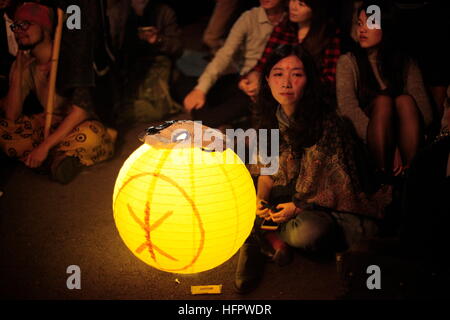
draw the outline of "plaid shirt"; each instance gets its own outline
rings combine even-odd
[[[263,68],[273,50],[274,50],[279,46],[284,44],[295,45],[299,43],[298,38],[298,25],[290,22],[287,14],[284,19],[275,27],[268,41],[262,56],[255,67],[251,70],[262,73]],[[336,30],[335,35],[330,40],[324,51],[321,65],[319,67],[322,82],[334,86],[336,79],[336,67],[337,61],[341,53],[340,46],[339,30]]]

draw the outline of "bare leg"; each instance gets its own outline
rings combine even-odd
[[[420,118],[421,117],[419,109],[418,109],[414,100],[410,95],[401,95],[395,99],[395,105],[398,118],[398,144],[402,158],[403,164],[405,168],[409,167],[420,146],[422,133]]]
[[[395,133],[394,128],[394,104],[393,99],[387,96],[381,95],[374,99],[367,131],[367,140],[369,149],[375,161],[378,170],[390,173],[392,165],[392,160],[393,154]]]

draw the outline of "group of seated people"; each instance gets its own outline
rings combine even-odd
[[[63,184],[70,182],[83,166],[91,166],[113,156],[116,131],[108,128],[100,122],[94,111],[92,103],[91,87],[83,84],[71,86],[63,86],[71,82],[65,73],[65,79],[58,79],[56,84],[56,94],[49,99],[53,49],[55,44],[53,37],[55,30],[55,13],[50,7],[36,3],[28,2],[18,5],[9,24],[6,20],[17,46],[16,57],[9,70],[9,80],[5,96],[0,101],[0,150],[8,157],[18,159],[30,168],[49,173],[52,179]],[[42,109],[29,115],[24,112],[25,102],[32,91],[37,102]],[[48,100],[53,100],[53,111],[45,110]],[[13,1],[6,1],[6,5],[12,5]],[[60,66],[62,70],[66,66]]]
[[[183,111],[193,119],[215,128],[237,125],[235,121],[245,117],[255,129],[280,129],[279,171],[271,176],[258,175],[258,168],[248,168],[255,174],[257,201],[255,227],[240,252],[235,284],[239,293],[249,292],[256,287],[262,276],[262,262],[268,257],[282,266],[291,260],[291,247],[314,251],[331,249],[340,236],[348,246],[377,234],[378,224],[392,199],[392,190],[398,179],[406,179],[416,157],[427,141],[433,141],[433,125],[443,119],[439,140],[448,146],[448,125],[450,114],[444,104],[448,82],[438,83],[446,90],[428,90],[417,62],[399,45],[398,32],[390,1],[358,1],[352,23],[354,40],[349,41],[350,31],[341,29],[333,18],[333,11],[326,0],[259,0],[260,5],[243,13],[233,25],[222,47],[218,49],[195,85],[178,101],[171,96],[177,83],[173,78],[174,63],[182,53],[182,43],[174,12],[170,7],[157,1],[109,1],[106,9],[112,46],[118,54],[114,66],[121,92],[114,108],[117,123],[159,121]],[[27,3],[15,9],[11,27],[19,49],[9,74],[8,90],[0,102],[0,148],[7,155],[18,159],[32,169],[48,165],[53,179],[67,184],[78,167],[94,165],[113,156],[116,134],[99,121],[93,109],[90,90],[80,85],[57,94],[50,135],[44,136],[45,112],[31,115],[23,114],[24,100],[32,90],[43,107],[46,103],[54,21],[52,10],[42,4]],[[260,231],[259,226],[265,218],[280,224],[277,231]],[[368,6],[376,4],[381,10],[380,21],[374,21]],[[276,206],[277,210],[267,208],[263,202]],[[449,175],[446,161],[443,177]]]

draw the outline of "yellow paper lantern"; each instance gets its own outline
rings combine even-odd
[[[205,145],[214,140],[202,139],[200,145],[194,142],[195,123],[189,121],[170,122],[159,129],[149,128],[151,133],[145,137],[145,143],[136,150],[125,162],[119,173],[115,186],[113,198],[114,219],[120,235],[127,246],[139,259],[160,270],[177,273],[196,273],[211,269],[223,263],[233,256],[242,245],[250,233],[254,222],[256,206],[256,194],[251,177],[245,166],[234,152],[228,148],[223,151],[205,149]],[[200,125],[200,134],[212,129]],[[184,138],[188,143],[180,143]]]

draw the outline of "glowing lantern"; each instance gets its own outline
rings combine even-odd
[[[250,175],[245,166],[234,152],[228,148],[223,151],[212,150],[205,146],[213,141],[217,143],[218,131],[189,121],[169,122],[162,126],[148,128],[145,143],[140,147],[127,159],[119,173],[115,186],[113,198],[114,218],[121,237],[127,246],[139,259],[160,270],[177,273],[194,273],[209,270],[225,262],[236,253],[250,233],[255,218],[256,198],[254,186]],[[210,134],[214,131],[214,140],[204,139],[205,133]],[[202,137],[199,144],[198,135]]]

